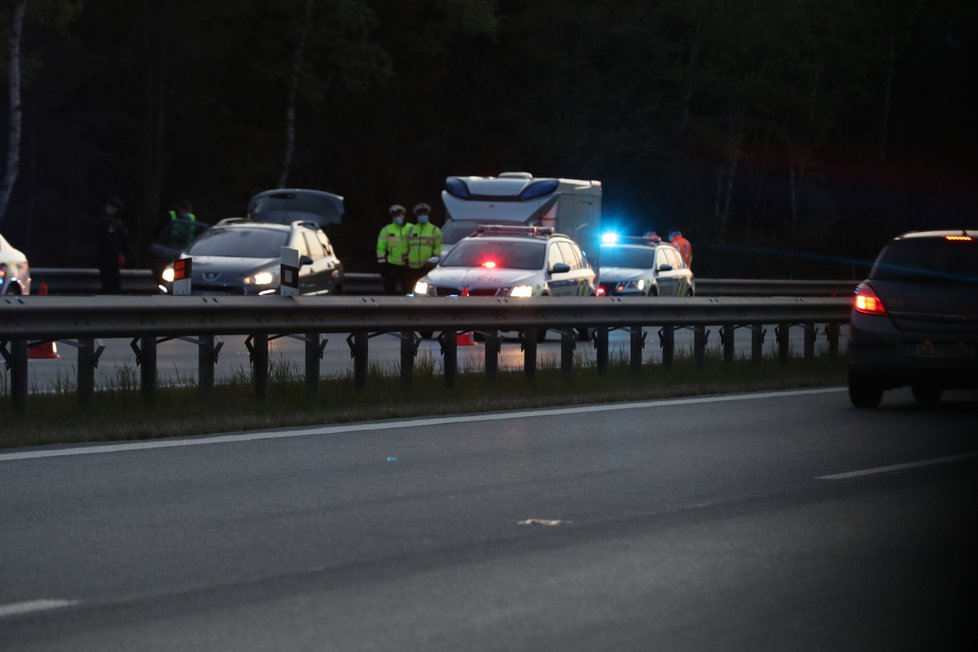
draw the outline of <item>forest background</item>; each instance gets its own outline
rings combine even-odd
[[[252,194],[274,187],[313,187],[345,196],[348,216],[333,240],[349,270],[371,271],[374,240],[391,204],[431,203],[436,224],[444,217],[439,197],[446,177],[518,171],[603,181],[605,224],[633,233],[678,226],[694,244],[694,270],[704,277],[858,278],[884,241],[909,229],[978,227],[976,66],[978,62],[978,3],[969,0],[298,0],[4,0],[0,13],[5,98],[0,109],[8,201],[0,220],[0,231],[38,267],[92,265],[92,225],[107,195],[122,197],[133,250],[131,266],[137,266],[175,200],[187,198],[203,222],[242,215]]]

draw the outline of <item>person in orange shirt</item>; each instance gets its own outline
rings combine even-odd
[[[677,249],[682,257],[687,266],[691,269],[692,253],[692,247],[690,242],[683,236],[681,231],[677,228],[670,229],[669,240]]]

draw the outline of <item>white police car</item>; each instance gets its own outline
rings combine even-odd
[[[529,226],[480,225],[474,234],[460,240],[414,287],[415,296],[497,296],[520,297],[551,296],[592,296],[596,294],[595,273],[581,248],[567,236],[555,233],[552,228]]]
[[[695,280],[692,272],[686,265],[676,248],[668,243],[643,237],[623,237],[612,234],[604,234],[599,254],[599,294],[610,296],[664,296],[689,297],[695,295]]]

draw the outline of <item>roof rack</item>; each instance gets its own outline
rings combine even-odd
[[[549,236],[554,235],[555,231],[553,227],[549,227],[525,225],[509,225],[487,224],[481,224],[476,227],[475,235],[510,235]]]

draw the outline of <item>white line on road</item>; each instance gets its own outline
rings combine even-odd
[[[838,480],[901,471],[916,468],[950,463],[978,458],[978,453],[969,453],[907,463],[884,466],[821,476],[818,476],[814,479],[827,480]]]
[[[51,599],[40,599],[31,601],[4,605],[0,605],[0,618],[21,615],[43,611],[68,607],[78,604],[79,601]]]
[[[557,416],[651,408],[655,408],[803,396],[845,391],[844,387],[811,389],[700,397],[677,399],[529,410],[525,411],[452,416],[384,422],[360,423],[281,430],[274,430],[207,436],[189,439],[168,439],[101,445],[87,445],[65,448],[26,451],[0,454],[0,462],[85,455],[106,454],[120,452],[246,442],[289,438],[378,431],[470,423]]]

